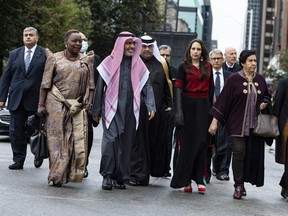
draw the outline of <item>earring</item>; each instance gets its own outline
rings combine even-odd
[[[203,61],[203,57],[201,55],[200,61]]]
[[[65,48],[67,48],[67,45],[65,43]]]

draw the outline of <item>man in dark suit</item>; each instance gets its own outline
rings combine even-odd
[[[3,77],[1,81],[0,90],[0,108],[4,107],[8,97],[8,102],[7,109],[10,111],[11,117],[9,133],[13,155],[13,159],[14,163],[9,166],[9,169],[15,170],[22,169],[26,157],[27,145],[25,137],[25,123],[28,117],[29,116],[35,114],[37,110],[37,106],[39,95],[39,91],[46,60],[45,49],[37,45],[38,39],[39,39],[37,30],[32,27],[26,27],[23,32],[23,38],[24,46],[11,51]],[[43,161],[34,161],[35,167],[40,167]]]
[[[222,63],[222,67],[224,71],[228,71],[232,73],[235,72],[239,72],[237,71],[243,70],[237,62],[237,52],[235,48],[231,47],[227,47],[226,49],[225,47],[224,57],[225,55],[225,61],[226,62]]]
[[[213,171],[215,174],[217,179],[222,181],[225,180],[227,181],[230,180],[229,174],[229,170],[231,158],[231,145],[228,136],[226,132],[225,126],[219,125],[217,131],[217,135],[212,138],[213,142],[211,143],[216,145],[216,153],[214,158],[213,156]],[[227,71],[223,70],[222,65],[224,60],[222,51],[217,49],[213,49],[209,54],[210,60],[212,67],[213,72],[214,88],[215,86],[214,95],[214,102],[216,101],[219,95],[223,88],[224,84],[231,73]],[[210,147],[208,152],[207,165],[207,176],[205,180],[209,182],[211,175],[211,171],[210,169],[212,153],[212,147]]]

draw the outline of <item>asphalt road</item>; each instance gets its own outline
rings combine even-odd
[[[211,182],[207,187],[207,191],[205,195],[199,194],[196,190],[191,193],[185,193],[181,190],[175,190],[169,187],[170,182],[170,178],[151,178],[149,187],[135,187],[127,186],[126,190],[115,189],[111,191],[105,191],[101,189],[102,176],[98,173],[99,169],[101,136],[102,131],[101,126],[95,129],[94,145],[90,156],[89,173],[88,179],[84,179],[82,183],[70,183],[60,188],[53,187],[47,183],[48,168],[48,160],[45,160],[41,168],[38,169],[33,166],[33,156],[28,145],[28,152],[25,164],[23,170],[9,170],[8,167],[12,162],[12,157],[9,139],[0,136],[0,175],[1,179],[0,188],[0,216],[76,216],[107,216],[113,215],[122,216],[132,216],[165,215],[165,216],[208,215],[288,215],[288,203],[280,195],[280,190],[279,181],[282,174],[283,166],[274,162],[274,149],[266,146],[265,172],[265,186],[258,188],[246,183],[247,196],[241,200],[235,200],[232,198],[233,190],[233,184],[232,180],[223,182],[212,177]],[[193,188],[198,189],[194,183]]]

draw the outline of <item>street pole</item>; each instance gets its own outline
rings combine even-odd
[[[249,38],[248,45],[248,49],[251,50],[252,36],[253,21],[253,9],[251,9],[248,11],[250,14],[250,18],[249,33]]]

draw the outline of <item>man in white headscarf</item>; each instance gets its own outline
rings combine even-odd
[[[160,53],[156,41],[149,35],[141,36],[142,44],[141,58],[150,72],[149,77],[154,93],[157,114],[153,120],[149,121],[145,118],[146,109],[141,104],[139,123],[139,128],[137,131],[135,142],[132,146],[131,153],[131,178],[129,184],[133,186],[147,186],[149,183],[149,179],[150,175],[154,177],[162,177],[169,172],[170,167],[167,163],[168,157],[167,132],[167,121],[171,112],[172,102],[172,83],[169,77],[167,70],[167,74],[164,69],[166,62],[164,58],[160,56]]]
[[[105,190],[111,190],[113,186],[119,189],[126,189],[125,183],[129,181],[130,177],[129,166],[131,146],[135,136],[139,121],[140,101],[140,94],[141,94],[147,108],[146,118],[150,120],[153,118],[156,110],[155,105],[153,90],[149,82],[149,72],[139,55],[141,51],[141,40],[129,32],[121,32],[118,36],[111,54],[103,60],[97,69],[100,75],[97,82],[92,110],[92,114],[94,121],[99,122],[100,117],[102,117],[103,133],[101,153],[102,152],[100,168],[100,173],[103,177],[102,188]]]

